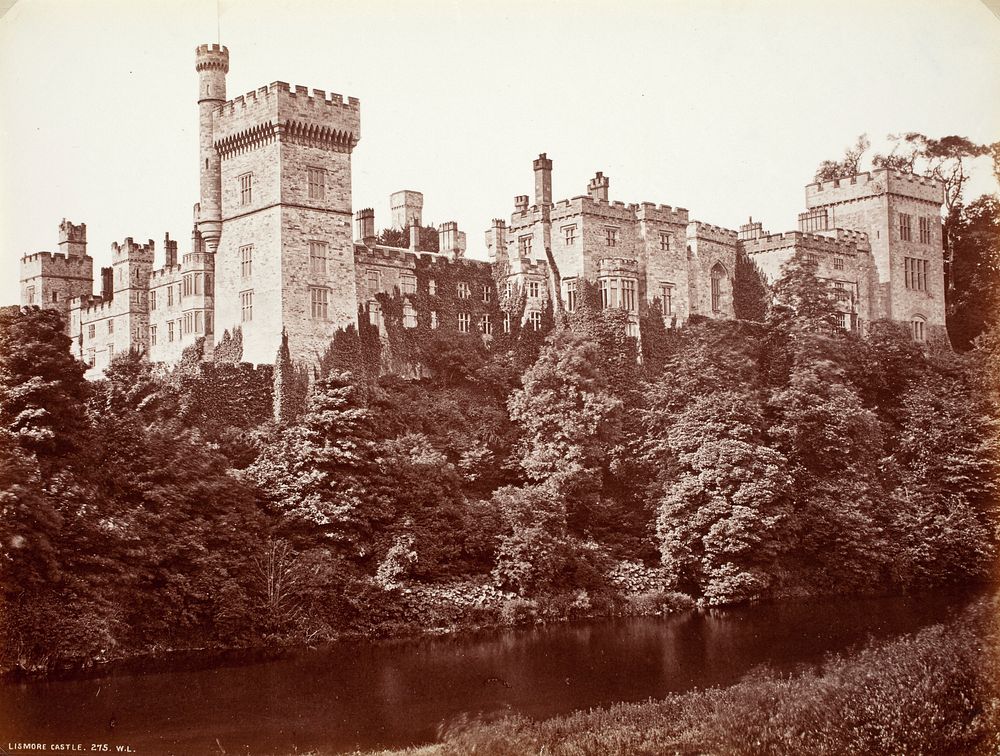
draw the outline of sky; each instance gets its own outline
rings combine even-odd
[[[95,269],[110,262],[110,245],[127,237],[155,240],[160,266],[165,231],[187,252],[198,190],[195,46],[220,40],[230,49],[229,98],[278,80],[361,98],[361,139],[353,155],[353,206],[375,208],[377,228],[389,225],[389,194],[402,188],[423,191],[425,222],[456,221],[468,235],[469,256],[485,257],[483,234],[494,217],[510,218],[515,194],[533,194],[532,160],[543,151],[553,160],[554,198],[582,195],[596,170],[611,178],[610,199],[684,206],[695,219],[735,229],[751,215],[774,233],[795,228],[807,184],[820,160],[838,157],[864,131],[883,149],[886,134],[918,130],[931,136],[959,134],[981,143],[1000,140],[1000,19],[979,0],[694,0],[609,2],[549,0],[440,1],[167,0],[17,0],[0,23],[0,305],[18,301],[18,260],[24,253],[56,248],[59,221],[86,222]],[[988,164],[983,160],[968,194],[997,191]]]

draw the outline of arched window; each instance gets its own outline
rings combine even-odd
[[[925,342],[926,338],[926,332],[925,327],[926,321],[924,317],[920,315],[915,315],[911,321],[912,335],[914,340],[921,343]]]
[[[711,270],[711,302],[712,310],[715,314],[722,311],[722,295],[724,282],[727,278],[727,273],[724,267],[718,262]]]

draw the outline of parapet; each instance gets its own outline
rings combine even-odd
[[[155,244],[152,239],[149,239],[146,244],[139,244],[133,241],[133,237],[127,237],[120,246],[116,241],[112,245],[112,256],[113,262],[133,261],[142,262],[148,262],[152,265],[155,249]]]
[[[598,260],[598,277],[629,275],[638,276],[639,270],[639,265],[636,259],[628,258],[615,257],[611,258],[602,258]]]
[[[883,168],[844,178],[809,184],[805,187],[807,209],[840,202],[854,201],[883,194],[893,194],[939,204],[944,202],[944,191],[943,184],[935,178],[916,175],[912,173]]]
[[[86,223],[75,224],[63,218],[59,227],[59,244],[66,242],[86,244],[87,238],[86,228]]]
[[[643,202],[638,205],[636,213],[637,219],[675,224],[688,224],[689,220],[689,213],[687,209],[678,207],[678,209],[668,205],[659,205],[649,202]]]
[[[843,238],[798,231],[793,231],[777,234],[771,234],[742,242],[743,249],[750,255],[790,247],[800,248],[812,252],[842,255],[854,255],[861,251],[869,251],[868,238],[866,234],[839,229],[837,231],[844,234]]]
[[[735,246],[738,239],[738,233],[737,231],[718,226],[697,221],[694,221],[688,224],[687,231],[687,239],[693,239],[711,241],[723,244]]]
[[[93,259],[88,256],[70,256],[61,252],[55,253],[47,251],[25,254],[21,259],[20,264],[21,270],[20,275],[22,281],[39,276],[51,277],[91,278],[93,273]]]
[[[229,52],[227,46],[216,44],[204,44],[196,47],[196,71],[200,71],[208,69],[219,69],[228,74],[229,66]]]
[[[214,139],[219,152],[229,152],[256,127],[267,126],[272,128],[277,136],[287,133],[291,137],[316,142],[318,147],[328,143],[335,147],[353,148],[360,139],[360,100],[351,96],[345,103],[343,95],[299,86],[293,87],[284,82],[274,82],[269,85],[239,96],[223,104],[214,114]]]

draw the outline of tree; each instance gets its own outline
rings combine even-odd
[[[70,355],[70,339],[65,335],[63,322],[59,313],[49,309],[11,307],[0,310],[0,427],[15,436],[24,450],[39,455],[42,462],[57,464],[61,456],[76,448],[78,438],[86,426],[84,403],[89,388],[83,378],[85,367]]]
[[[406,249],[410,248],[410,228],[401,229],[393,228],[386,228],[380,231],[375,243],[386,246]],[[422,251],[439,252],[439,234],[434,224],[420,226],[419,230],[417,250]]]
[[[861,159],[870,146],[870,141],[866,134],[860,134],[854,145],[845,149],[844,157],[839,161],[824,160],[819,165],[814,176],[814,181],[819,182],[850,177],[860,172]]]
[[[838,327],[837,300],[829,283],[816,275],[818,263],[797,251],[782,267],[780,276],[773,285],[774,298],[776,306],[772,311],[772,321],[777,322],[788,322],[793,331],[815,333],[831,332]]]
[[[380,470],[371,412],[362,404],[349,374],[332,373],[326,378],[316,382],[305,412],[297,422],[280,430],[245,473],[246,479],[255,484],[280,520],[285,532],[307,538],[322,537],[359,557],[369,556],[376,524],[387,522],[391,514]]]
[[[989,321],[1000,309],[1000,201],[995,196],[983,195],[971,204],[957,208],[957,217],[951,225],[954,256],[950,279],[954,289],[947,311],[947,325],[952,344],[959,350],[969,349],[974,339],[985,330]]]
[[[733,285],[733,300],[734,314],[737,319],[760,321],[764,320],[770,303],[771,295],[770,289],[762,272],[755,262],[744,251],[739,251],[736,256]]]

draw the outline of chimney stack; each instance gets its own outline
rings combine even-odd
[[[526,195],[519,195],[514,198],[515,211],[520,212],[526,211],[528,207],[529,201],[529,197]]]
[[[504,220],[500,219],[493,219],[491,227],[486,233],[486,244],[488,252],[488,259],[492,262],[506,258],[506,225]]]
[[[104,301],[109,301],[113,299],[113,284],[113,267],[101,267],[101,296]]]
[[[419,218],[414,218],[409,228],[410,238],[410,250],[414,252],[418,251],[419,238],[420,232],[420,223]]]
[[[546,153],[542,153],[533,163],[535,178],[535,204],[542,209],[552,204],[552,161],[546,157]]]
[[[171,240],[168,233],[166,233],[164,242],[165,256],[165,267],[173,267],[177,265],[178,251],[178,244],[176,240]]]
[[[374,213],[373,208],[366,208],[358,211],[355,216],[356,222],[356,238],[362,242],[366,247],[371,248],[375,247],[376,239]]]
[[[410,190],[402,190],[393,193],[390,197],[390,204],[392,216],[392,227],[403,230],[408,229],[415,220],[419,226],[422,221],[423,196],[421,192]]]

